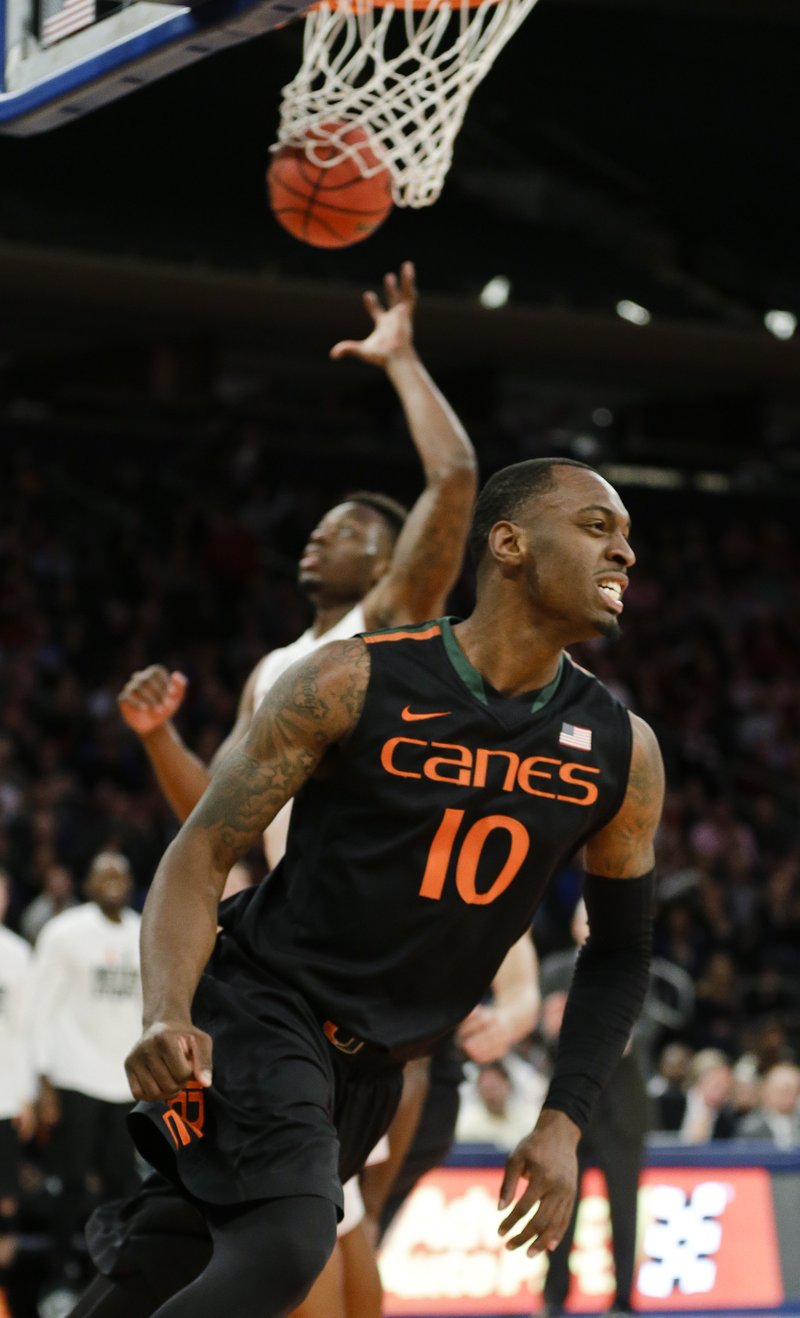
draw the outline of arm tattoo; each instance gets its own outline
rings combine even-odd
[[[221,863],[230,865],[253,845],[284,803],[308,780],[329,747],[353,730],[363,709],[370,669],[368,649],[361,640],[356,639],[328,646],[296,664],[279,678],[256,712],[247,737],[224,759],[186,826],[208,830]]]
[[[660,752],[654,735],[649,727],[638,720],[634,726],[634,738],[630,770],[625,800],[616,817],[587,846],[587,868],[594,872],[612,876],[633,877],[652,866],[652,843],[660,818],[664,793],[664,773]]]
[[[368,647],[361,639],[355,638],[341,645],[341,656],[344,672],[341,687],[337,692],[337,699],[347,721],[347,733],[354,731],[362,713],[366,697],[371,668],[371,664]]]

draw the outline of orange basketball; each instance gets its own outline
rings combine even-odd
[[[275,153],[267,174],[270,205],[280,224],[295,237],[311,245],[322,248],[343,248],[365,239],[385,220],[392,208],[391,175],[386,167],[367,178],[363,176],[355,159],[348,158],[327,168],[309,159],[304,147],[284,146]],[[343,144],[360,146],[359,157],[368,170],[379,163],[379,157],[371,145],[368,132],[356,124],[341,133],[342,125],[331,124],[310,132],[309,139],[315,143],[314,152],[319,159],[329,159],[338,154],[338,148],[327,140],[326,133],[337,132]]]

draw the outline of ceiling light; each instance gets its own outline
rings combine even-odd
[[[614,417],[612,411],[605,407],[596,407],[592,414],[592,419],[595,425],[599,427],[605,428],[613,424]]]
[[[489,309],[496,309],[502,307],[508,302],[511,286],[509,279],[504,276],[498,275],[489,280],[480,293],[480,304]]]
[[[644,307],[630,300],[624,299],[617,303],[616,308],[617,314],[623,319],[637,326],[646,326],[652,321],[651,313]]]
[[[596,437],[590,434],[580,433],[573,438],[570,444],[570,451],[578,460],[591,462],[596,459],[600,451],[600,445]]]
[[[642,466],[635,464],[605,463],[600,469],[602,475],[613,485],[640,486],[654,488],[676,489],[683,488],[687,482],[684,473],[675,468],[648,466]]]
[[[783,310],[769,310],[764,317],[764,323],[767,329],[777,338],[781,340],[788,340],[792,338],[797,328],[797,317],[791,312]]]

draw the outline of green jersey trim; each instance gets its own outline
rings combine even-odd
[[[474,697],[487,707],[489,703],[483,678],[466,657],[453,634],[451,617],[443,617],[440,621],[442,640],[449,659],[458,676]],[[549,703],[555,693],[561,679],[564,662],[564,654],[560,656],[557,672],[551,682],[537,692],[530,709],[531,714],[537,713]]]

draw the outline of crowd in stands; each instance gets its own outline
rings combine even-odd
[[[47,927],[91,896],[83,886],[98,854],[122,855],[130,866],[133,908],[140,908],[157,862],[176,825],[153,780],[139,745],[118,714],[115,698],[132,671],[156,661],[186,673],[191,685],[179,719],[187,743],[207,762],[229,728],[244,679],[262,653],[295,637],[307,623],[307,609],[294,584],[294,566],[308,530],[336,496],[352,486],[373,485],[403,497],[413,492],[414,470],[369,458],[302,462],[274,480],[275,451],[258,429],[244,427],[231,442],[118,449],[93,441],[83,453],[52,440],[13,441],[0,494],[0,868],[8,908],[4,923],[36,949],[51,947]],[[655,727],[666,761],[668,794],[657,846],[660,893],[655,955],[687,983],[693,1008],[653,1015],[641,1049],[654,1129],[686,1141],[736,1137],[768,1139],[781,1148],[800,1144],[800,850],[796,804],[800,787],[800,552],[789,512],[777,498],[741,500],[626,490],[638,563],[626,598],[625,635],[615,646],[600,639],[575,655]],[[41,1119],[24,1127],[28,1155],[22,1194],[33,1222],[52,1229],[59,1186],[48,1160],[48,1129]],[[533,934],[541,957],[566,949],[580,881],[578,868],[563,872],[538,914]],[[476,1095],[496,1120],[543,1063],[542,1032],[523,1051],[529,1079],[520,1081],[518,1060],[473,1078],[472,1118]],[[468,566],[452,601],[455,613],[469,608],[471,581]],[[97,1195],[105,1188],[99,1176],[88,1188]],[[25,1100],[42,1099],[33,1082]]]

